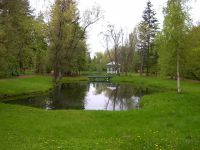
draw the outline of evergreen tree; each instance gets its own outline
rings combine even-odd
[[[13,0],[9,1],[5,0],[0,1],[0,9],[1,11],[0,16],[1,36],[0,34],[1,47],[0,51],[5,54],[3,56],[4,66],[1,74],[4,76],[17,75],[23,72],[28,67],[29,63],[32,58],[32,52],[30,49],[31,41],[32,25],[32,21],[33,17],[31,16],[32,10],[31,12],[28,0]]]
[[[150,74],[149,73],[150,67],[156,64],[157,62],[157,56],[156,52],[153,51],[154,44],[154,40],[158,29],[158,21],[155,16],[156,14],[154,10],[152,9],[153,5],[152,5],[150,0],[147,2],[147,6],[144,11],[142,16],[143,20],[140,24],[139,27],[139,42],[138,46],[140,53],[140,57],[141,61],[140,66],[140,73],[142,74],[144,70],[145,67],[146,69],[146,75]]]

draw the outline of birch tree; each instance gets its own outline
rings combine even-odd
[[[166,9],[165,7],[164,10],[164,21],[162,37],[163,39],[161,44],[163,44],[163,48],[161,51],[160,56],[162,61],[161,66],[162,64],[161,68],[166,71],[167,68],[171,68],[171,72],[175,72],[173,73],[176,74],[177,84],[177,92],[179,93],[181,92],[181,88],[180,81],[181,75],[180,73],[183,66],[184,60],[185,55],[187,55],[185,50],[184,47],[184,39],[188,30],[189,25],[188,20],[188,14],[185,5],[186,4],[184,0],[168,0]]]

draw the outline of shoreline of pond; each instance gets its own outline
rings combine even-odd
[[[4,82],[4,84],[8,83],[8,87],[7,93],[4,91],[2,95],[1,93],[0,95],[0,101],[17,99],[23,97],[23,98],[35,96],[41,94],[45,95],[52,91],[53,87],[52,78],[49,76],[36,76],[38,75],[27,78],[20,78],[8,79],[0,80],[0,94],[2,91],[2,89],[7,87],[2,87],[2,82]],[[137,87],[144,87],[153,89],[158,92],[156,93],[165,92],[175,92],[176,90],[175,81],[173,80],[169,80],[158,78],[153,77],[153,82],[151,81],[151,77],[149,77],[131,76],[131,77],[122,76],[120,77],[115,77],[110,81],[113,83],[124,84],[128,84]],[[82,76],[78,77],[63,77],[63,78],[60,82],[60,84],[83,82],[84,83],[89,82],[88,78],[85,76]],[[29,86],[25,87],[21,87],[22,84],[23,86],[24,80],[26,80],[28,79],[28,83],[27,81],[25,82],[31,85],[31,86],[30,89],[29,90]],[[190,83],[186,81],[185,82],[185,83],[195,85],[199,84],[197,83]],[[15,88],[12,88],[12,90],[8,89],[14,84]],[[23,92],[21,91],[19,92],[17,88],[24,90]],[[33,83],[38,83],[34,86],[32,86]],[[12,81],[18,80],[18,82],[16,83]],[[41,86],[45,86],[42,89]],[[162,85],[159,83],[162,82]],[[171,85],[173,85],[174,84],[173,88]]]

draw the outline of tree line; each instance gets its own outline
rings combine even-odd
[[[177,91],[181,93],[180,80],[186,78],[197,80],[200,80],[200,56],[200,25],[193,25],[190,16],[189,11],[187,7],[189,1],[179,0],[168,0],[166,5],[163,9],[164,18],[163,27],[159,27],[159,23],[156,17],[156,13],[150,0],[149,0],[143,13],[141,21],[135,28],[133,32],[124,37],[123,29],[114,33],[120,41],[112,43],[113,46],[114,47],[101,54],[99,52],[92,61],[97,67],[99,63],[95,63],[101,60],[99,59],[105,60],[101,62],[115,61],[120,64],[120,67],[123,73],[127,75],[128,72],[133,72],[140,73],[140,75],[145,75],[147,76],[152,75],[168,77],[172,78],[177,80]],[[108,27],[108,31],[113,31],[105,35],[108,35],[110,39],[110,44],[112,42],[114,30]],[[102,71],[106,69],[105,67],[102,67]]]
[[[0,77],[10,77],[24,74],[28,71],[33,71],[36,73],[48,73],[53,72],[54,76],[54,81],[58,82],[63,75],[76,75],[80,74],[80,71],[86,68],[86,61],[89,56],[86,41],[86,34],[87,30],[90,26],[98,21],[101,17],[100,9],[97,6],[87,10],[81,15],[77,7],[77,2],[74,0],[56,0],[51,9],[49,22],[44,22],[45,18],[41,12],[38,16],[34,16],[29,4],[29,0],[13,0],[9,1],[5,0],[1,0],[0,3]]]
[[[0,78],[16,76],[24,74],[28,71],[33,71],[36,73],[53,73],[55,82],[59,81],[63,75],[80,75],[80,71],[106,71],[105,64],[111,61],[115,61],[116,70],[120,67],[123,73],[127,75],[130,72],[140,73],[140,75],[155,75],[166,76],[177,80],[177,91],[181,92],[180,83],[181,78],[187,78],[200,80],[200,25],[193,25],[187,7],[188,0],[168,0],[166,5],[163,9],[164,21],[161,28],[156,17],[156,13],[150,0],[147,3],[140,22],[134,29],[132,33],[125,34],[124,30],[116,28],[114,25],[108,25],[107,31],[102,34],[107,47],[105,53],[99,53],[92,59],[89,54],[86,42],[87,38],[86,34],[89,27],[97,22],[102,16],[100,9],[97,7],[87,10],[81,14],[78,9],[76,0],[56,0],[52,7],[50,14],[50,21],[46,23],[42,13],[36,16],[34,16],[29,4],[29,0],[0,0]],[[113,45],[110,49],[108,45]]]

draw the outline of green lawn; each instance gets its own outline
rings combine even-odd
[[[31,76],[29,77],[16,78],[8,79],[0,79],[0,96],[6,95],[10,96],[15,95],[20,95],[33,93],[38,92],[43,92],[48,91],[51,87],[52,89],[52,78],[49,76]]]
[[[177,94],[175,88],[177,82],[170,80],[166,80],[158,78],[132,76],[130,77],[117,77],[112,80],[115,82],[123,82],[158,88],[160,92],[144,96],[141,104],[143,109],[123,112],[89,111],[77,111],[70,110],[48,111],[27,107],[2,104],[0,102],[0,149],[5,150],[17,149],[22,150],[38,150],[43,149],[52,150],[57,149],[92,150],[96,149],[103,150],[139,149],[168,150],[180,149],[181,150],[200,150],[200,83],[192,83],[185,81],[182,84],[183,90],[183,94]],[[36,80],[31,79],[13,79],[13,83],[17,82],[12,93],[17,93],[18,89],[26,80],[38,81],[38,76],[33,78]],[[44,77],[39,77],[43,79],[40,84],[44,85],[44,89],[51,86],[51,79]],[[77,78],[65,78],[62,82],[76,81],[80,80]],[[4,80],[0,82],[0,92],[4,91],[1,82],[5,81],[4,85],[13,85],[5,82],[11,80]],[[80,78],[83,82],[87,78]],[[29,87],[35,89],[31,86]]]

